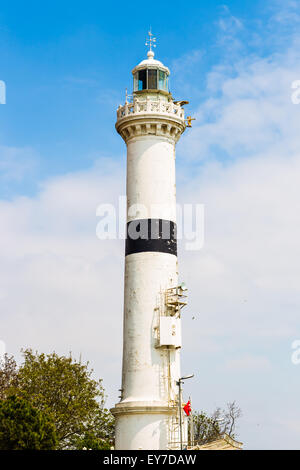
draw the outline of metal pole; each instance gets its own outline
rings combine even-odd
[[[191,428],[190,431],[191,445],[193,448],[194,444],[194,426],[193,419],[192,404],[191,397],[189,397],[190,405],[191,405],[190,420],[190,424]]]
[[[181,405],[181,381],[180,378],[178,383],[179,389],[179,414],[180,432],[180,450],[183,450],[182,433],[182,414]]]
[[[182,381],[194,377],[194,374],[186,376],[185,376],[178,379],[177,384],[179,388],[179,397],[178,401],[179,407],[179,412],[180,436],[180,450],[183,450],[183,446],[182,429],[182,409],[181,394],[182,388],[181,384],[184,382]]]

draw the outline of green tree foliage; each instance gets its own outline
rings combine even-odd
[[[9,394],[13,393],[17,386],[18,382],[18,371],[16,362],[13,357],[9,357],[6,353],[3,358],[0,362],[0,399],[6,398]]]
[[[9,396],[8,398],[0,400],[0,450],[23,450],[27,449],[38,450],[52,450],[56,448],[57,442],[55,426],[51,418],[45,413],[34,408],[31,403],[21,398],[14,396]]]
[[[71,357],[59,356],[55,352],[47,355],[27,349],[23,353],[24,361],[18,369],[11,367],[11,373],[5,375],[12,378],[1,387],[1,373],[8,367],[4,363],[0,369],[0,392],[7,396],[14,393],[32,403],[37,410],[45,412],[51,416],[55,424],[59,449],[72,449],[86,447],[88,445],[82,445],[83,440],[91,437],[100,445],[113,446],[114,428],[114,421],[110,412],[104,407],[105,397],[102,381],[93,379],[93,371],[89,369],[88,364],[83,364]],[[5,362],[8,364],[8,357]]]
[[[86,428],[84,432],[74,443],[74,447],[79,450],[85,448],[89,449],[94,450],[110,449],[114,442],[114,432],[115,434],[114,418],[108,409],[104,408],[98,410],[98,413],[94,417],[92,421]]]
[[[205,412],[202,411],[198,412],[193,412],[194,441],[195,444],[204,444],[208,442],[212,441],[216,439],[220,436],[221,432],[219,424],[213,418],[208,416]]]
[[[193,418],[194,444],[203,444],[212,441],[225,434],[229,435],[230,437],[235,438],[236,423],[241,414],[241,410],[235,402],[228,403],[226,409],[217,408],[210,417],[206,412],[193,412]]]

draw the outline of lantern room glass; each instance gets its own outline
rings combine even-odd
[[[167,78],[166,73],[160,70],[158,71],[159,75],[159,89],[162,90],[167,91]]]
[[[142,90],[147,89],[147,71],[145,68],[144,70],[140,70],[138,73],[138,90]]]
[[[167,73],[163,71],[158,69],[150,68],[149,69],[145,68],[145,69],[140,70],[134,74],[134,88],[133,86],[134,91],[149,90],[160,90],[168,92],[168,77]]]
[[[148,89],[157,89],[157,69],[148,69]]]

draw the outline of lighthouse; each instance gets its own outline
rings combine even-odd
[[[185,303],[185,286],[178,281],[176,209],[175,146],[186,127],[183,105],[188,101],[174,101],[169,88],[170,71],[163,63],[155,59],[153,48],[155,40],[150,32],[147,59],[139,63],[133,70],[133,91],[131,101],[126,94],[126,102],[117,109],[116,129],[126,143],[127,149],[127,233],[125,251],[125,270],[122,380],[120,400],[111,411],[116,419],[115,449],[158,449],[180,449],[180,435],[183,441],[187,441],[187,425],[180,415],[182,399],[179,395],[181,332],[181,311]]]

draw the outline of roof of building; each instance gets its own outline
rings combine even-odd
[[[237,441],[232,438],[227,434],[226,433],[221,436],[215,440],[207,443],[205,444],[193,446],[188,448],[190,450],[242,450],[243,443]]]

